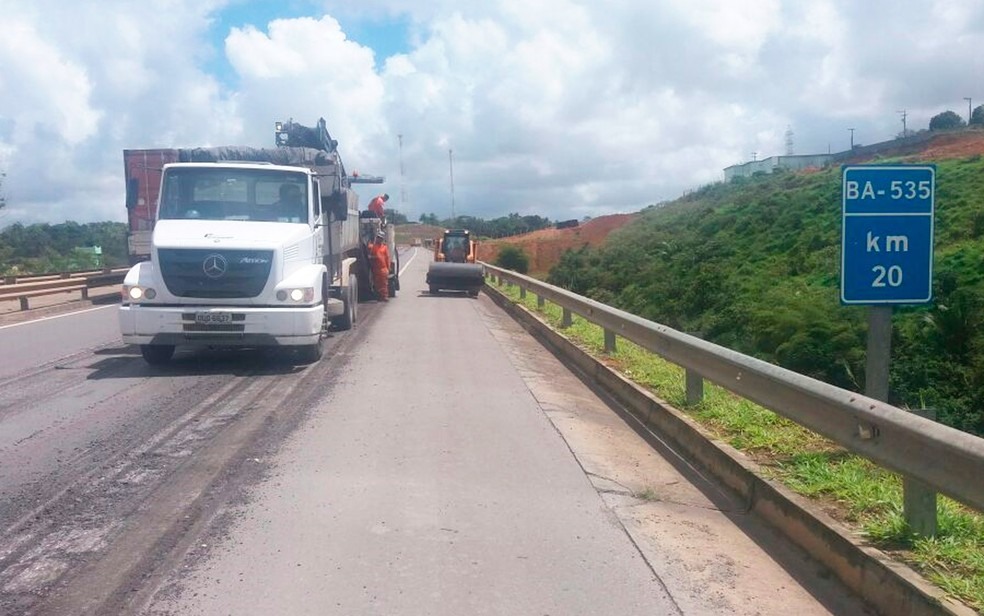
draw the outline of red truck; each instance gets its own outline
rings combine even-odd
[[[126,186],[126,206],[128,214],[128,252],[131,265],[150,259],[153,229],[161,186],[162,170],[165,164],[178,162],[179,153],[177,149],[131,149],[123,151]]]

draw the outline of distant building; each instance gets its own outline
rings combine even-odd
[[[778,168],[793,170],[799,170],[807,168],[817,168],[825,166],[834,160],[835,155],[829,154],[814,154],[808,155],[774,156],[762,160],[758,160],[730,166],[724,169],[725,181],[729,181],[736,177],[749,177],[758,172],[771,173]]]

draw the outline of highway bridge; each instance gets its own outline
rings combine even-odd
[[[721,485],[675,448],[638,427],[608,396],[589,386],[486,295],[427,294],[424,276],[431,255],[418,247],[403,252],[402,292],[394,302],[362,304],[356,329],[331,334],[323,360],[305,367],[268,352],[180,351],[168,367],[148,367],[137,349],[121,345],[114,304],[46,310],[38,317],[0,320],[0,614],[329,614],[432,615],[876,614],[880,610],[845,587],[829,569],[750,510],[748,499]]]

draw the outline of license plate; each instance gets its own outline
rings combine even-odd
[[[205,324],[214,323],[226,323],[231,322],[232,318],[231,313],[225,312],[197,312],[195,316],[196,322]]]

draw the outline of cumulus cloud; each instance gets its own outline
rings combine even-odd
[[[614,0],[601,4],[570,0],[407,3],[401,0],[308,0],[291,3],[292,16],[215,30],[224,15],[250,5],[234,0],[172,0],[165,12],[122,0],[79,5],[53,0],[0,0],[0,158],[9,205],[0,222],[124,219],[121,149],[231,144],[269,145],[273,121],[291,118],[310,125],[324,115],[350,170],[387,175],[387,184],[359,190],[401,195],[393,203],[415,217],[423,212],[450,213],[450,167],[453,163],[457,212],[490,217],[517,211],[559,219],[637,209],[721,178],[723,166],[783,152],[786,127],[795,130],[797,154],[845,149],[852,126],[860,143],[892,138],[901,128],[898,110],[907,109],[909,128],[927,126],[929,117],[947,108],[960,111],[964,95],[984,99],[977,77],[984,72],[984,8],[978,0],[941,0],[902,7],[887,0],[853,1]],[[397,22],[406,27],[406,49],[386,58],[342,27]],[[309,16],[295,17],[302,6],[310,7]],[[402,136],[403,179],[398,136]]]

